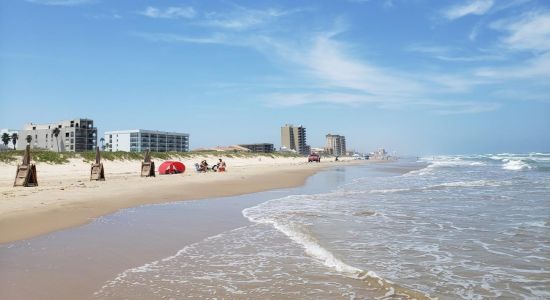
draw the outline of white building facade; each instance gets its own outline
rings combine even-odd
[[[40,124],[28,123],[24,125],[23,129],[19,131],[19,139],[17,145],[17,149],[21,150],[25,149],[27,144],[26,139],[29,135],[31,139],[30,148],[64,152],[64,151],[73,152],[94,151],[97,143],[97,129],[94,124],[92,119],[78,118],[76,119],[60,121],[56,123],[44,124]],[[54,129],[58,130],[57,137],[54,133]]]
[[[155,152],[189,152],[189,134],[185,133],[167,132],[150,130],[136,129],[134,130],[110,131],[104,133],[104,146],[106,151],[142,152],[148,150]]]

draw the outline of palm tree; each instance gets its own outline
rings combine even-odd
[[[101,136],[100,141],[102,145],[102,150],[104,151],[106,147],[105,147],[104,143],[105,139],[106,138],[102,137]]]
[[[1,137],[1,139],[5,146],[7,147],[7,145],[8,145],[11,138],[9,134],[7,133],[3,133]]]
[[[30,144],[32,140],[32,136],[31,135],[27,135],[26,138],[27,143]]]
[[[52,130],[52,135],[55,136],[56,140],[57,148],[57,152],[59,152],[59,149],[58,136],[60,133],[60,129],[57,127]]]
[[[13,133],[11,136],[12,143],[15,151],[16,148],[16,144],[19,137],[17,133]]]

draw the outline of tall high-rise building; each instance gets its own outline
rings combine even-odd
[[[310,151],[310,147],[306,143],[306,128],[302,126],[295,127],[295,126],[288,124],[284,125],[286,126],[281,127],[281,146],[286,148],[290,150],[294,150],[298,153],[304,155],[308,155]]]
[[[326,137],[325,152],[329,154],[337,156],[346,155],[346,143],[345,136],[339,135],[327,134]]]
[[[94,127],[93,120],[78,118],[79,119],[68,120],[47,124],[37,124],[29,123],[24,125],[23,130],[19,131],[19,140],[16,147],[21,150],[27,146],[26,137],[30,135],[32,139],[30,144],[31,148],[52,150],[53,151],[66,151],[73,152],[90,151],[94,150],[97,144],[97,128]],[[59,131],[56,137],[53,130],[57,128]]]

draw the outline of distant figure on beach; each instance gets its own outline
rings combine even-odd
[[[216,168],[217,172],[225,172],[226,167],[226,163],[220,158],[218,164],[217,163]]]
[[[203,172],[207,172],[208,170],[208,162],[207,164],[206,160],[203,160],[200,165],[200,171]]]
[[[339,161],[338,156],[336,156],[335,159],[335,161]]]

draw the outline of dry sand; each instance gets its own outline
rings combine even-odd
[[[0,243],[6,243],[29,238],[54,231],[87,223],[97,217],[115,212],[121,209],[146,204],[237,195],[262,191],[271,189],[284,188],[302,185],[309,176],[324,168],[341,164],[360,163],[365,161],[350,161],[311,163],[307,163],[305,158],[270,158],[266,157],[244,158],[222,158],[227,162],[227,173],[198,173],[194,171],[194,163],[206,159],[213,164],[219,157],[198,157],[182,161],[187,167],[186,173],[174,175],[158,175],[152,179],[139,177],[140,161],[104,161],[106,181],[100,182],[89,182],[90,164],[77,159],[62,165],[37,164],[39,187],[12,187],[16,169],[16,164],[0,164]],[[155,161],[157,166],[163,161]]]

